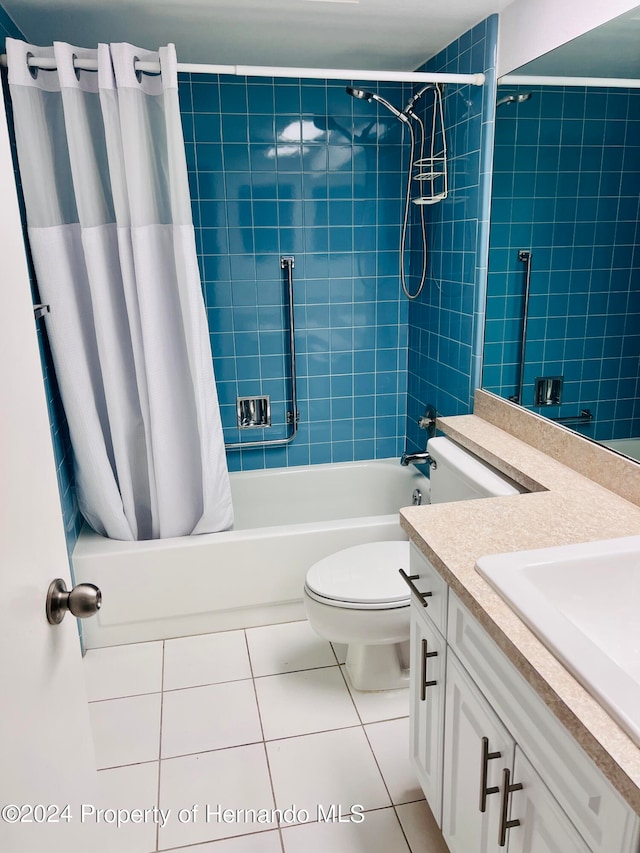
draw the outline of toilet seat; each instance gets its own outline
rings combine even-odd
[[[305,583],[305,592],[314,600],[331,606],[352,609],[372,610],[408,607],[410,603],[410,593],[399,573],[400,567],[409,572],[409,543],[405,541],[386,541],[362,544],[341,550],[319,561],[309,569]]]

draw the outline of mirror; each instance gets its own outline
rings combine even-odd
[[[640,87],[571,86],[500,85],[497,99],[483,387],[578,430],[582,434],[640,458],[631,442],[640,447]],[[640,78],[640,7],[519,68],[517,75]]]

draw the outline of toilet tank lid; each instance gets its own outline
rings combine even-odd
[[[313,592],[325,598],[346,602],[368,604],[398,603],[409,599],[409,590],[399,573],[401,567],[409,574],[409,541],[384,541],[357,545],[334,553],[315,563],[309,570],[306,577],[306,585]]]
[[[488,496],[497,496],[523,493],[527,490],[507,476],[445,436],[432,438],[428,441],[427,450],[440,467],[440,474],[447,469],[454,471],[459,477],[482,491]],[[434,473],[430,474],[433,482]]]

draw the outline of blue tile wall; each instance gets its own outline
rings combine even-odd
[[[298,437],[287,447],[228,451],[230,470],[345,461],[398,456],[403,449],[406,416],[407,304],[398,286],[398,247],[405,162],[400,123],[384,109],[346,95],[347,82],[181,75],[179,87],[197,240],[225,438],[229,442],[284,438],[287,433],[285,419],[289,404],[287,330],[281,255],[294,255],[295,320],[300,423]],[[236,396],[270,394],[274,426],[264,430],[237,430]],[[374,87],[390,102],[403,104],[406,94],[402,84]]]
[[[61,401],[46,333],[46,319],[37,320],[38,326],[38,337],[46,396],[49,412],[52,439],[56,463],[57,475],[68,553],[72,554],[83,522],[77,504],[73,466],[73,458],[66,418]],[[0,53],[4,53],[5,41],[6,37],[25,38],[1,6],[0,6]],[[1,69],[2,85],[7,106],[10,139],[20,200],[22,205],[21,187],[17,170],[17,163],[10,101],[8,95],[6,76],[6,69]],[[30,265],[31,280],[34,303],[40,302],[34,275]]]
[[[484,386],[506,397],[515,392],[521,344],[524,269],[517,259],[518,249],[532,249],[531,292],[525,363],[524,404],[533,409],[535,377],[564,375],[563,406],[542,409],[551,416],[571,416],[588,407],[596,420],[582,432],[598,439],[621,438],[640,435],[640,393],[637,372],[640,360],[640,261],[637,254],[640,177],[640,94],[637,90],[533,87],[530,101],[500,107],[497,113],[489,280],[484,371]],[[500,89],[500,97],[516,90]]]
[[[466,33],[426,64],[426,70],[435,72],[472,73],[484,72],[487,78],[484,87],[447,85],[444,92],[444,116],[448,154],[449,192],[447,199],[426,208],[429,269],[425,286],[420,296],[409,305],[407,446],[412,450],[424,448],[425,435],[416,425],[427,404],[433,404],[441,415],[457,415],[472,411],[474,389],[480,384],[486,288],[489,222],[489,201],[495,106],[495,68],[497,37],[497,16],[492,16]],[[419,236],[418,210],[413,207],[411,291],[416,292],[421,266],[421,256],[416,247]],[[430,123],[431,100],[428,92],[424,97],[421,114]]]

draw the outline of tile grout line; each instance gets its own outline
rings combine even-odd
[[[350,689],[345,670],[343,670],[343,665],[339,665],[339,670],[344,682],[347,691],[350,699],[355,710],[356,714],[361,726],[364,727],[364,723],[360,714],[360,712]],[[346,663],[345,668],[346,670]]]
[[[329,643],[335,659],[338,666],[341,666],[341,664],[336,651],[334,643],[330,642]]]
[[[267,834],[276,830],[266,829],[268,830],[260,830],[249,833],[242,833],[238,835],[226,836],[216,839],[202,841],[170,848],[165,851],[154,851],[154,853],[174,853],[174,851],[193,851],[196,853],[207,848],[208,853],[211,845],[220,844],[240,839],[245,839]]]
[[[413,803],[404,803],[400,804],[393,804],[393,808],[399,825],[406,842],[408,850],[413,853],[413,849],[405,830],[404,826],[402,822],[398,813],[398,806],[403,805],[408,805]],[[414,802],[425,802],[421,800],[419,801],[411,801]]]
[[[257,681],[265,679],[304,672],[310,672],[322,669],[328,669],[335,668],[336,664],[327,664],[329,665],[316,666],[273,673],[267,673],[263,675],[253,675],[243,678],[234,678],[221,681],[215,681],[180,687],[164,689],[164,692],[177,692],[181,690],[190,690],[202,687],[207,687],[235,683],[252,680]],[[141,695],[150,695],[148,694],[132,694],[132,696]],[[110,700],[93,700],[96,701],[112,701]],[[115,697],[118,698],[130,698],[128,697]],[[154,693],[158,691],[151,691]]]
[[[390,804],[393,806],[395,805],[388,786],[383,774],[383,773],[372,745],[367,733],[365,725],[363,723],[362,727],[364,735],[370,750],[383,782],[386,791],[389,797]]]
[[[143,696],[148,696],[161,695],[161,691],[154,690],[142,693],[135,693],[112,697],[103,699],[89,700],[87,705],[96,705],[107,702],[118,701],[122,699],[126,699],[137,698]]]
[[[162,763],[162,733],[163,717],[164,695],[165,656],[165,642],[163,639],[162,644],[162,657],[161,680],[161,685],[160,722],[160,726],[158,752],[158,766],[157,781],[156,804],[159,811],[160,807],[160,794]],[[158,822],[156,826],[156,851],[159,850],[159,838],[160,826]]]
[[[379,762],[372,745],[365,725],[363,724],[362,728],[366,739],[381,777],[386,790],[398,824],[407,845],[408,850],[411,852],[411,846],[407,837],[402,823],[399,817],[395,803]]]
[[[361,727],[361,722],[349,725],[334,727],[327,729],[321,729],[276,737],[265,740],[265,743],[276,743],[282,741],[292,740],[305,737],[310,737],[318,735],[341,731],[345,731]]]
[[[191,690],[206,687],[235,683],[242,681],[257,680],[292,674],[333,668],[337,666],[342,667],[336,656],[337,663],[302,668],[293,670],[286,670],[282,672],[267,673],[263,675],[254,675],[250,655],[249,660],[251,671],[251,676],[243,678],[233,678],[220,681],[211,681],[200,684],[193,684],[172,688],[164,688],[163,681],[160,690],[151,690],[140,693],[132,693],[100,699],[88,700],[89,705],[126,699],[159,694],[178,692],[182,690]],[[216,634],[237,632],[238,628],[232,631],[224,632],[209,632]],[[209,634],[193,635],[194,637],[209,636]],[[163,658],[164,656],[164,641],[151,641],[163,643]],[[119,646],[132,645],[142,645],[132,643]],[[169,639],[184,639],[183,637]],[[104,647],[108,649],[117,647]]]
[[[254,694],[259,721],[262,740],[264,743],[264,730],[262,722],[262,717],[258,700],[257,691],[255,685],[255,679],[253,667],[246,629],[243,629],[243,633],[249,666],[250,672],[250,681],[251,679]]]
[[[183,753],[176,755],[170,755],[162,757],[162,761],[170,761],[190,757],[226,751],[262,743],[266,744],[306,737],[310,737],[323,734],[360,728],[364,724],[356,723],[351,725],[336,727],[328,729],[322,729],[305,732],[273,738],[250,741],[217,748],[200,750],[195,752]],[[100,768],[100,771],[105,770],[109,770],[138,765],[155,763],[156,759],[152,759],[144,761],[132,762],[128,764],[113,765],[108,767]],[[404,719],[400,717],[389,720],[381,720],[371,724],[382,722],[389,722],[395,719]]]
[[[251,678],[262,737],[262,742],[267,768],[274,807],[277,807],[274,785],[271,770],[265,737],[261,711],[256,688],[256,680],[254,676],[253,665],[246,629],[243,630],[251,674]],[[284,842],[279,822],[277,828],[282,853],[284,853]]]
[[[339,665],[340,671],[359,719],[361,727],[370,749],[384,785],[390,800],[391,808],[393,808],[395,816],[408,848],[411,853],[412,849],[397,812],[396,805],[393,801],[388,785],[380,766],[367,733],[366,726],[362,719],[361,715],[349,686],[346,675],[342,665]],[[332,648],[337,660],[337,655],[332,644]],[[387,722],[387,720],[383,720],[378,722]]]

